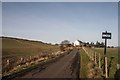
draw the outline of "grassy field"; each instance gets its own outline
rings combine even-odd
[[[112,78],[113,78],[116,71],[116,66],[118,63],[118,49],[116,48],[107,48],[107,53],[108,63],[108,67],[110,71],[109,73],[109,77]],[[103,62],[104,48],[95,48],[94,50],[98,53],[100,53],[102,58],[102,62]],[[113,57],[113,58],[112,59],[112,57]],[[111,61],[111,62],[110,63],[110,61]]]
[[[9,38],[2,38],[2,56],[5,57],[10,57],[10,56],[14,57],[27,56],[39,54],[42,52],[47,52],[48,53],[55,52],[59,50],[59,46],[51,45],[46,43],[34,41],[25,40],[21,39]]]
[[[20,62],[21,57],[24,58],[21,63],[24,63],[24,65],[28,63],[28,61],[33,60],[31,61],[35,61],[36,58],[39,57],[38,59],[42,57],[42,55],[51,55],[52,53],[57,54],[56,52],[60,51],[59,47],[58,45],[54,45],[46,43],[45,43],[38,41],[34,41],[22,39],[14,38],[3,37],[1,38],[0,39],[2,39],[2,63],[4,75],[7,75],[9,71],[12,71],[17,66],[20,64]],[[8,66],[7,64],[8,59],[9,60],[10,61]],[[41,55],[41,57],[38,56]],[[26,63],[23,62],[25,61]]]
[[[107,56],[108,64],[109,74],[109,78],[114,78],[114,75],[116,71],[116,66],[118,63],[118,49],[116,48],[107,48]],[[96,52],[98,57],[99,53],[100,53],[102,59],[101,60],[101,65],[102,63],[101,67],[102,65],[102,70],[103,68],[102,64],[103,66],[104,54],[104,48],[84,48],[89,52],[87,53],[91,54],[95,52]]]

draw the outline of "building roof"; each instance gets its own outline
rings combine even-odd
[[[83,43],[83,42],[79,40],[75,40],[81,43]]]

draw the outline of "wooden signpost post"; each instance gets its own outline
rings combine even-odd
[[[107,43],[107,39],[111,39],[111,33],[109,33],[106,31],[107,32],[102,32],[102,39],[105,39],[105,43],[104,52],[104,72],[103,70],[104,74],[105,72],[106,78],[108,78],[108,71],[107,66],[107,62],[106,49]]]

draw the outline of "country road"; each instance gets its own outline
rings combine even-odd
[[[56,61],[53,63],[47,65],[41,66],[38,68],[29,72],[24,75],[20,77],[16,77],[19,78],[77,78],[77,76],[79,69],[79,63],[78,65],[79,59],[78,60],[79,55],[78,57],[79,51],[76,49],[75,49],[68,54],[61,58],[57,61]]]

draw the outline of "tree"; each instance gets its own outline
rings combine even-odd
[[[71,41],[65,40],[60,43],[62,44],[70,44],[70,42]]]
[[[100,47],[104,47],[105,46],[103,42],[101,42]]]
[[[99,47],[100,44],[97,40],[96,45],[96,47]]]
[[[104,47],[104,43],[102,42],[97,41],[95,46],[98,47]]]
[[[94,44],[95,43],[91,42],[90,45],[93,46]]]

